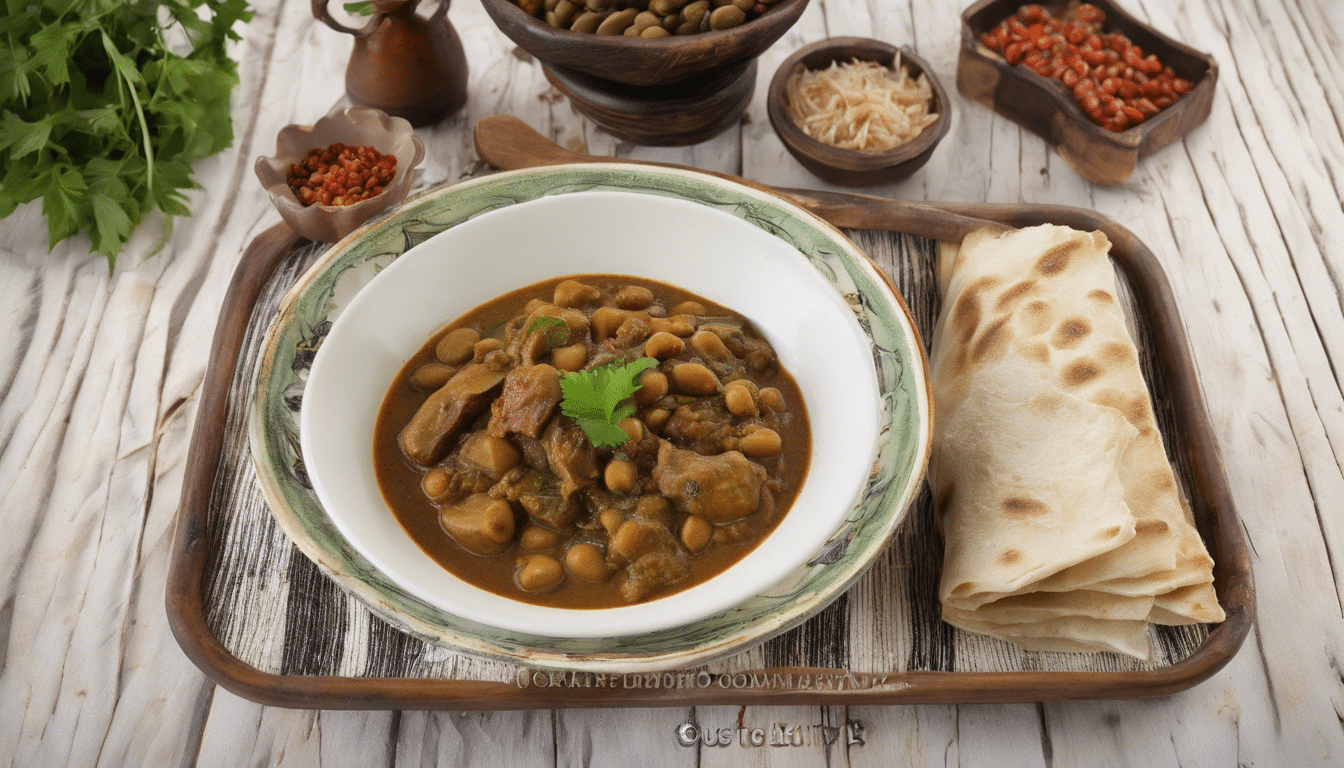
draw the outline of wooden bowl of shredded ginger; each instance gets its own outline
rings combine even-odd
[[[813,174],[826,181],[844,186],[868,186],[899,181],[921,168],[950,127],[951,107],[947,95],[928,65],[909,50],[866,38],[830,38],[801,48],[781,64],[770,85],[766,107],[774,129],[790,153]]]

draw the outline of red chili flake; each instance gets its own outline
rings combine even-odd
[[[327,147],[310,150],[301,162],[292,164],[287,183],[302,205],[349,205],[379,195],[395,175],[397,160],[395,155],[381,153],[373,147],[361,145],[346,145],[338,142]]]

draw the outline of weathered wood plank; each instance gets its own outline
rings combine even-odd
[[[1256,553],[1261,623],[1239,656],[1214,680],[1163,701],[1066,705],[747,708],[743,722],[862,722],[866,741],[838,747],[681,748],[673,740],[683,718],[735,724],[736,707],[551,713],[320,713],[267,709],[214,689],[180,654],[167,631],[160,602],[177,496],[208,343],[230,274],[247,241],[278,219],[253,182],[250,166],[284,123],[316,119],[338,99],[349,41],[312,21],[307,2],[262,4],[237,50],[242,81],[235,105],[236,147],[197,166],[205,190],[191,196],[195,216],[179,221],[160,254],[148,234],[113,277],[84,242],[48,249],[38,205],[24,206],[0,226],[0,502],[9,525],[0,542],[0,711],[21,714],[0,719],[0,752],[16,764],[429,764],[534,765],[688,761],[790,765],[1138,763],[1197,765],[1329,763],[1344,749],[1337,713],[1344,705],[1339,675],[1344,494],[1344,311],[1341,306],[1344,151],[1340,4],[1283,0],[1197,0],[1178,5],[1135,0],[1129,9],[1220,60],[1223,78],[1210,122],[1152,159],[1122,188],[1101,190],[1084,183],[1035,137],[959,98],[953,131],[920,175],[878,191],[907,199],[1063,203],[1095,208],[1132,228],[1161,258],[1178,296],[1236,501]],[[824,187],[784,153],[764,117],[763,91],[776,63],[803,42],[838,34],[871,35],[916,48],[951,85],[960,3],[815,0],[802,21],[761,59],[757,93],[744,126],[697,147],[659,150],[621,145],[578,117],[471,2],[455,3],[451,12],[472,61],[472,99],[462,116],[421,132],[432,149],[417,184],[422,187],[481,173],[465,130],[476,117],[500,111],[515,113],[563,143],[595,152],[692,164],[782,185]],[[288,557],[267,611],[277,621],[329,619],[350,629],[341,645],[259,648],[258,655],[288,669],[307,672],[330,660],[341,674],[368,674],[382,663],[375,649],[390,636],[361,608],[332,595],[300,559]],[[849,661],[938,667],[941,642],[905,646],[887,632],[850,623]],[[905,564],[895,550],[845,598],[847,616],[909,598],[881,590]],[[508,674],[486,664],[459,666],[452,655],[418,653],[401,665],[420,675]],[[731,661],[729,669],[759,668],[782,653],[825,653],[795,636]],[[315,600],[312,614],[286,612],[296,595]],[[287,543],[275,531],[263,544],[279,554]]]

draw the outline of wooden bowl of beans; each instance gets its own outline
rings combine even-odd
[[[1219,68],[1212,57],[1170,38],[1136,19],[1109,0],[1067,5],[1062,3],[1024,4],[1019,0],[980,0],[964,11],[957,86],[962,94],[989,107],[1050,142],[1068,164],[1092,182],[1109,186],[1126,182],[1140,159],[1173,143],[1209,116]]]
[[[378,109],[353,108],[322,118],[313,125],[290,125],[279,131],[275,155],[259,157],[253,168],[283,220],[297,233],[316,242],[337,242],[366,222],[404,200],[411,186],[412,172],[425,156],[424,146],[405,119],[390,116]]]
[[[750,103],[756,77],[755,59],[797,22],[809,0],[489,0],[481,0],[488,14],[506,36],[541,62],[550,81],[573,102],[576,109],[619,138],[636,143],[662,145],[691,144],[710,138],[735,122]]]

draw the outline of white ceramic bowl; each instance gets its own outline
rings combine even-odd
[[[431,190],[363,226],[320,256],[292,286],[268,331],[257,369],[248,428],[258,482],[280,528],[306,557],[376,616],[417,637],[462,652],[535,668],[621,673],[687,668],[758,644],[814,616],[855,583],[886,550],[921,487],[931,439],[931,395],[923,346],[909,313],[890,280],[834,228],[796,206],[764,191],[689,170],[608,163],[567,165],[499,173]],[[730,215],[795,249],[856,319],[875,367],[881,404],[876,427],[876,452],[861,493],[819,551],[777,584],[725,611],[679,626],[622,636],[558,637],[537,625],[520,632],[465,618],[421,597],[377,567],[345,535],[316,495],[300,444],[300,414],[316,351],[365,285],[398,260],[414,258],[413,248],[439,233],[466,226],[495,210],[596,190],[662,196]],[[706,253],[672,242],[669,261],[704,264],[722,259],[722,250]],[[571,235],[563,228],[547,235],[546,248],[564,248]],[[808,403],[814,418],[833,406],[832,400]],[[824,486],[832,481],[815,468],[807,483]],[[593,220],[571,226],[607,227],[605,212]],[[341,419],[368,416],[346,410]],[[493,261],[507,250],[487,254]]]
[[[881,405],[870,344],[847,304],[796,248],[729,213],[675,198],[615,191],[590,191],[542,198],[481,215],[419,244],[379,273],[340,314],[315,358],[304,396],[300,434],[307,470],[321,503],[343,535],[382,572],[422,600],[466,619],[508,630],[572,638],[632,635],[689,623],[730,608],[770,588],[813,557],[854,506],[872,466]],[[610,609],[561,609],[520,602],[470,585],[437,564],[405,532],[381,497],[371,460],[375,414],[399,370],[439,327],[492,298],[543,279],[578,273],[630,274],[675,284],[745,314],[763,332],[801,388],[811,422],[812,454],[808,475],[793,505],[774,532],[738,563],[706,582],[656,600]]]

